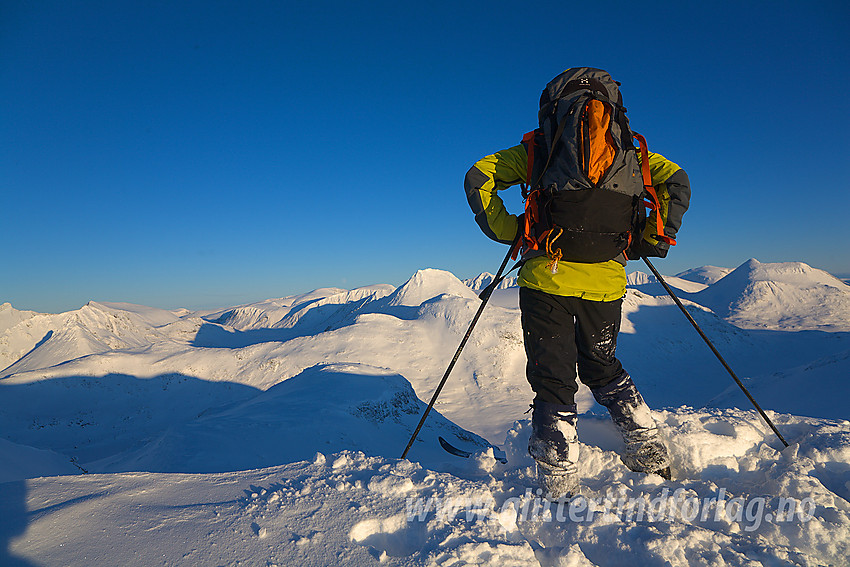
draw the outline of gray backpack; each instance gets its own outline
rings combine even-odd
[[[526,203],[522,232],[523,254],[525,258],[547,254],[554,270],[559,260],[594,263],[613,259],[626,252],[632,243],[641,239],[646,216],[645,205],[658,211],[658,200],[650,181],[645,141],[630,129],[618,85],[606,71],[585,67],[567,70],[551,81],[540,96],[539,128],[522,137],[528,153],[528,171],[523,193]],[[634,137],[641,141],[642,165],[638,160]],[[663,223],[659,223],[659,233],[663,236]]]

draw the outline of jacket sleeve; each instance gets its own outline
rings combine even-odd
[[[508,212],[497,192],[525,181],[527,162],[527,154],[524,145],[518,145],[485,157],[474,164],[466,174],[464,186],[468,202],[475,216],[475,220],[486,236],[500,243],[511,244],[515,238],[518,228],[517,216]]]
[[[664,222],[664,235],[675,238],[681,226],[683,217],[689,206],[691,190],[688,176],[681,167],[659,154],[649,152],[650,173],[659,198],[662,218]],[[650,214],[644,234],[644,239],[665,252],[670,247],[666,243],[657,241],[652,235],[656,233],[656,221]]]

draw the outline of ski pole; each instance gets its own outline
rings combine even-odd
[[[702,330],[654,266],[644,255],[640,257],[646,264],[688,320],[731,376],[776,435],[786,448],[789,445],[779,431],[745,386]]]
[[[401,456],[401,460],[406,457],[425,421],[436,401],[470,336],[477,322],[497,285],[501,280],[502,273],[511,257],[514,250],[519,244],[520,240],[518,231],[517,237],[510,247],[496,275],[491,283],[480,294],[481,303],[444,374],[418,424]]]

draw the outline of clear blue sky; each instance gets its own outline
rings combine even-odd
[[[690,175],[694,197],[674,252],[656,264],[667,274],[706,264],[734,267],[753,256],[761,261],[802,261],[838,274],[850,273],[846,228],[850,203],[847,169],[850,125],[850,9],[845,2],[424,2],[50,1],[0,3],[0,182],[2,193],[0,299],[22,310],[57,311],[77,308],[89,300],[133,302],[162,307],[219,307],[328,287],[350,288],[375,283],[400,284],[418,268],[437,267],[466,278],[498,267],[505,250],[479,233],[462,191],[463,175],[477,158],[514,144],[536,124],[538,94],[550,79],[570,66],[607,68],[621,83],[632,126],[646,136],[652,148],[683,166]],[[507,201],[515,213],[521,208],[518,188]]]

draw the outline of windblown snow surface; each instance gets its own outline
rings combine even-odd
[[[0,305],[0,523],[0,566],[299,565],[603,565],[848,565],[850,539],[850,286],[802,263],[763,264],[751,259],[735,270],[706,266],[668,278],[688,309],[763,406],[791,446],[784,448],[652,276],[632,273],[625,302],[618,353],[652,408],[672,455],[673,481],[629,472],[617,457],[621,446],[611,422],[586,389],[579,391],[582,492],[567,503],[550,504],[537,496],[533,463],[526,453],[531,392],[524,379],[525,362],[515,288],[503,285],[483,314],[436,405],[405,460],[399,457],[480,303],[474,290],[493,280],[488,273],[464,283],[448,272],[427,268],[400,287],[378,285],[353,290],[329,289],[211,312],[166,311],[137,305],[93,302],[65,314],[38,314]],[[438,444],[438,436],[474,454],[469,460],[447,454]],[[496,461],[493,442],[509,457],[506,465]]]

